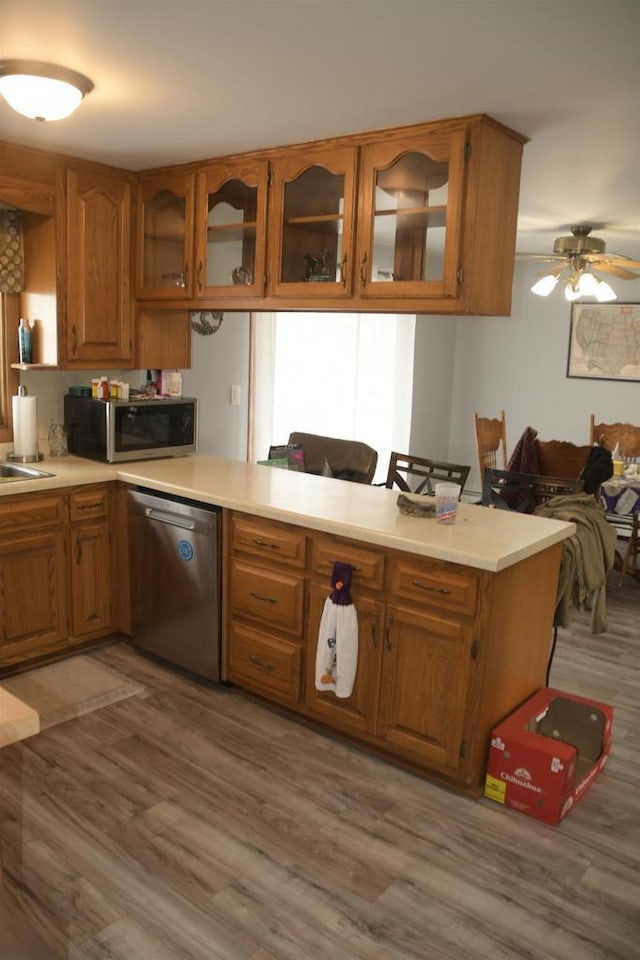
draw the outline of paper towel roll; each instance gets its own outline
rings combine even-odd
[[[12,401],[14,452],[15,456],[36,458],[38,454],[37,435],[37,407],[36,398],[31,396],[13,396]]]

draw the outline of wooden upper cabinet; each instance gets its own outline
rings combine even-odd
[[[66,293],[65,307],[62,312],[64,333],[60,346],[60,365],[66,367],[108,366],[127,367],[133,365],[133,306],[131,284],[132,183],[129,177],[118,172],[97,172],[90,167],[72,166],[66,169],[66,246],[62,288]]]
[[[345,300],[352,293],[355,194],[357,151],[355,146],[304,149],[274,160],[272,166],[272,188],[270,200],[268,288],[271,296],[304,300],[312,298]]]
[[[212,163],[197,175],[195,278],[195,297],[223,297],[235,300],[264,296],[265,270],[267,191],[268,164],[265,160],[246,160]]]
[[[435,132],[365,145],[363,151],[359,200],[357,293],[363,298],[456,297],[458,289],[458,271],[461,264],[461,225],[464,188],[466,134],[463,130]]]
[[[163,172],[138,175],[137,297],[158,302],[181,301],[181,306],[219,310],[304,309],[495,315],[510,314],[522,151],[525,138],[487,116],[477,115],[373,132],[212,160]]]
[[[195,175],[166,173],[142,178],[138,181],[136,207],[137,221],[136,270],[137,297],[141,299],[166,300],[182,300],[193,297],[194,287],[194,239]]]

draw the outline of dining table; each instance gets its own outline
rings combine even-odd
[[[629,532],[629,538],[625,556],[617,552],[615,564],[616,569],[621,570],[620,583],[626,572],[640,583],[640,570],[637,565],[638,547],[638,523],[640,519],[640,463],[633,462],[625,465],[622,474],[613,476],[602,484],[599,491],[600,501],[609,519],[620,531]]]

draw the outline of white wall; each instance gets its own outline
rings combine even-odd
[[[471,490],[480,490],[480,480],[476,462],[473,416],[474,409],[484,416],[496,416],[500,408],[505,408],[509,455],[526,426],[535,427],[540,438],[566,440],[581,444],[589,443],[589,419],[592,412],[603,421],[640,423],[640,382],[630,382],[566,378],[571,306],[558,289],[547,299],[531,294],[529,287],[540,267],[519,263],[516,267],[511,318],[458,318],[449,443],[450,460],[472,464],[468,485]],[[613,281],[620,302],[640,302],[640,281]]]
[[[217,332],[205,337],[192,331],[191,369],[183,371],[183,394],[199,398],[198,449],[200,453],[246,461],[247,447],[249,365],[249,318],[247,313],[225,313],[222,324]],[[239,385],[241,389],[241,404],[237,406],[230,403],[231,385]]]

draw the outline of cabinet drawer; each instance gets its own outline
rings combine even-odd
[[[94,489],[88,489],[78,492],[72,493],[69,498],[70,512],[70,521],[75,521],[92,519],[108,515],[108,491],[106,487],[97,487]]]
[[[298,703],[300,694],[301,658],[301,648],[298,644],[263,634],[241,625],[235,625],[231,627],[228,651],[228,679],[263,695],[293,703]]]
[[[364,586],[377,589],[383,589],[385,560],[384,555],[350,541],[344,541],[340,539],[327,536],[319,536],[314,539],[312,555],[312,568],[315,575],[324,575],[329,584],[334,563],[338,561],[351,565],[353,569],[352,582],[354,586]]]
[[[453,568],[443,568],[427,563],[422,564],[393,557],[390,563],[388,589],[395,598],[404,598],[468,615],[474,614],[477,606],[478,580],[470,573],[458,572]]]
[[[306,535],[303,529],[254,518],[241,514],[234,514],[232,518],[231,531],[232,552],[268,558],[270,562],[283,563],[303,568],[306,561]]]
[[[233,614],[239,613],[261,622],[299,636],[302,632],[304,609],[304,578],[283,572],[262,570],[237,561],[232,566],[230,598]]]
[[[6,534],[12,535],[17,532],[24,529],[31,531],[54,527],[63,524],[66,518],[66,511],[64,499],[59,495],[54,497],[39,497],[32,499],[16,501],[12,498],[5,497],[0,500],[0,536]]]

